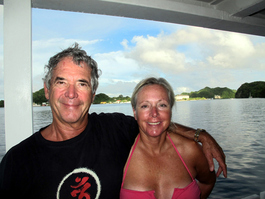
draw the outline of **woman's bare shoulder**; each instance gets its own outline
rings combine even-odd
[[[173,133],[169,133],[170,138],[172,139],[173,143],[178,145],[179,146],[185,145],[186,147],[186,145],[191,146],[196,144],[196,142],[181,135]]]
[[[182,136],[178,134],[173,133],[169,133],[169,135],[173,142],[175,146],[176,146],[180,153],[191,156],[198,156],[203,155],[203,153],[201,145],[196,142],[195,141]]]

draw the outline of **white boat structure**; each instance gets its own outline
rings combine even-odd
[[[4,85],[5,107],[5,121],[6,151],[33,133],[33,128],[32,87],[32,8],[51,9],[56,10],[89,13],[118,16],[182,24],[242,33],[265,36],[265,1],[263,0],[165,0],[69,0],[0,0],[0,4],[4,5]]]
[[[162,0],[66,0],[0,0],[0,4],[4,6],[4,85],[5,107],[5,125],[6,151],[33,133],[32,79],[32,8],[36,8],[78,12],[117,16],[159,21],[180,24],[196,26],[214,29],[257,35],[261,36],[265,36],[265,0]],[[260,198],[265,199],[265,194],[263,191],[260,196],[256,195],[246,198]]]

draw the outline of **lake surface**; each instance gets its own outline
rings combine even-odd
[[[260,192],[265,191],[265,99],[259,99],[254,98],[250,99],[205,100],[199,101],[185,101],[177,102],[173,114],[173,121],[195,128],[203,128],[210,132],[222,147],[226,155],[228,170],[228,178],[226,179],[222,176],[218,178],[215,186],[209,198],[242,198],[254,194],[259,195]],[[51,123],[52,117],[50,107],[34,107],[34,131],[38,130],[42,127]],[[104,105],[92,105],[90,112],[122,112],[128,115],[132,115],[132,110],[130,104],[108,104]],[[4,109],[0,107],[0,161],[5,153],[4,128]]]

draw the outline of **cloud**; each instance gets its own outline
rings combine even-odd
[[[103,86],[98,88],[97,94],[102,93],[106,93],[106,90],[107,92],[108,96],[112,97],[116,97],[120,95],[121,93],[124,96],[129,96],[130,98],[133,91],[133,90],[137,83],[134,81],[126,82],[128,81],[114,81],[111,83],[106,84]]]
[[[80,44],[80,46],[88,52],[92,51],[93,46],[102,41],[100,40],[85,40],[75,39],[55,38],[51,38],[53,39],[43,40],[34,40],[32,43],[32,55],[33,53],[32,59],[33,59],[32,63],[33,67],[32,71],[33,75],[33,92],[34,92],[42,88],[43,88],[42,78],[44,77],[44,67],[48,62],[50,58],[50,57],[74,44],[76,42]]]
[[[2,66],[1,64],[0,67],[1,65],[0,69],[0,100],[3,100],[4,98],[4,76],[2,72],[1,71],[3,71]]]
[[[261,74],[264,74],[265,64],[265,45],[264,41],[255,44],[251,39],[251,36],[242,34],[222,31],[218,31],[202,28],[190,27],[186,27],[169,34],[162,32],[156,36],[134,36],[131,40],[123,39],[121,43],[124,49],[118,52],[111,52],[97,55],[104,74],[101,81],[105,83],[110,83],[113,79],[123,81],[139,80],[148,76],[162,76],[169,80],[177,93],[194,91],[206,87],[228,87],[232,89],[237,89],[240,84],[252,79],[248,75],[251,70],[253,76],[257,70],[263,70]],[[119,87],[111,88],[117,90]],[[258,75],[259,80],[262,76]]]
[[[189,89],[190,88],[184,87],[178,87],[175,92],[175,93],[179,94],[185,92],[190,92]]]
[[[36,50],[41,50],[49,48],[49,49],[53,48],[52,49],[56,48],[57,49],[59,48],[64,49],[72,45],[76,42],[80,44],[83,48],[84,47],[88,45],[92,45],[100,41],[101,40],[86,40],[74,39],[56,38],[51,38],[53,39],[43,40],[37,40],[33,41],[33,48]]]
[[[261,37],[223,31],[211,30],[210,29],[143,20],[132,19],[121,17],[115,17],[91,14],[64,12],[40,9],[32,9],[32,15],[33,39],[32,43],[33,57],[33,92],[43,88],[42,78],[44,74],[44,66],[48,61],[50,57],[73,44],[74,42],[78,42],[98,63],[99,67],[102,71],[99,87],[97,93],[102,92],[111,96],[126,95],[130,96],[133,89],[137,82],[144,78],[151,76],[162,77],[166,78],[172,86],[176,94],[198,90],[206,86],[213,87],[228,87],[236,90],[240,85],[246,82],[257,81],[264,81],[265,71],[265,38]],[[3,86],[2,41],[2,26],[3,20],[0,15],[0,99],[3,98]],[[0,13],[4,12],[3,11],[3,6],[0,6]]]
[[[93,56],[98,63],[99,68],[102,70],[102,78],[109,79],[109,81],[112,81],[116,79],[121,80],[127,81],[129,80],[133,80],[135,72],[137,72],[138,64],[135,60],[131,59],[125,57],[123,52],[119,51],[115,52],[103,53],[100,53]]]
[[[158,67],[162,72],[178,73],[192,70],[199,65],[209,68],[248,68],[259,54],[259,57],[265,56],[263,48],[256,48],[249,38],[249,36],[237,33],[218,31],[203,28],[189,27],[170,34],[164,34],[163,32],[156,37],[150,36],[142,37],[144,36],[135,36],[131,41],[131,51],[127,52],[126,56],[139,61],[139,62],[147,67]]]
[[[168,37],[162,34],[161,34],[156,37],[152,36],[142,37],[144,36],[135,36],[130,43],[136,46],[132,46],[130,51],[126,52],[126,57],[133,59],[138,61],[141,66],[149,68],[156,68],[163,72],[171,71],[172,73],[176,73],[185,71],[186,58],[184,54],[180,52],[176,49],[176,44]]]
[[[215,67],[228,68],[246,68],[250,66],[252,62],[256,52],[255,47],[248,37],[245,35],[241,35],[237,33],[227,33],[223,32],[223,33],[218,32],[217,34],[215,31],[214,37],[215,43],[211,42],[209,47],[213,50],[212,55],[208,56],[207,60],[209,64]]]
[[[4,75],[3,58],[3,5],[0,5],[0,100],[3,100],[4,98]]]

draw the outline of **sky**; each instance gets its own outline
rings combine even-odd
[[[99,87],[96,94],[104,93],[111,97],[122,95],[130,97],[136,84],[141,80],[151,76],[166,78],[177,95],[186,92],[197,91],[207,86],[212,88],[219,87],[225,87],[237,90],[243,83],[257,81],[265,81],[265,37],[209,29],[161,22],[91,14],[56,11],[40,9],[32,9],[32,66],[33,92],[37,91],[43,87],[44,66],[48,63],[50,57],[77,42],[97,63],[102,73],[99,79]],[[0,100],[4,99],[3,48],[3,9],[1,5],[0,10]]]

